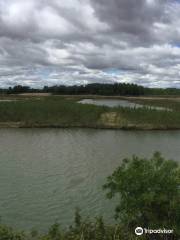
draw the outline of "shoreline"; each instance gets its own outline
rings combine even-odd
[[[138,130],[139,131],[165,131],[180,130],[180,127],[168,126],[155,126],[157,127],[150,125],[134,125],[132,124],[119,126],[115,125],[116,126],[104,125],[83,125],[79,124],[75,125],[75,124],[70,125],[62,124],[50,124],[46,123],[40,124],[30,124],[19,122],[2,122],[4,123],[0,123],[0,129],[5,129],[5,128],[9,129],[13,128],[26,129],[35,129],[39,128],[40,129],[44,128],[44,129],[48,128],[65,129],[77,129],[75,128],[88,129],[107,130],[122,130],[127,131],[129,130],[134,131]]]
[[[180,100],[178,97],[175,101],[158,99],[155,102],[150,99],[143,100],[139,98],[134,98],[132,102],[139,103],[145,105],[150,105],[160,107],[164,107],[174,110],[172,111],[161,111],[145,108],[141,108],[141,109],[117,107],[98,106],[90,104],[79,104],[77,101],[84,98],[81,96],[76,96],[62,97],[52,96],[50,97],[32,97],[27,99],[23,96],[22,101],[13,101],[14,98],[8,98],[13,102],[2,101],[0,105],[0,113],[1,117],[0,122],[0,128],[78,128],[124,130],[137,130],[144,131],[159,130],[163,131],[174,130],[180,130]],[[133,97],[118,97],[121,99],[129,100]],[[108,99],[114,99],[110,95]],[[105,96],[98,97],[98,99],[103,98]],[[97,96],[93,97],[97,98]]]

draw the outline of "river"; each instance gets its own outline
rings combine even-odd
[[[164,156],[180,161],[180,131],[132,131],[110,130],[76,129],[0,129],[0,214],[3,223],[9,224],[20,229],[30,229],[34,228],[44,230],[57,220],[64,226],[72,223],[75,208],[78,207],[82,209],[82,216],[90,216],[102,215],[107,221],[111,221],[113,217],[114,202],[105,199],[105,192],[102,191],[102,186],[106,179],[121,162],[124,157],[129,157],[133,154],[150,157],[154,151],[161,151]]]

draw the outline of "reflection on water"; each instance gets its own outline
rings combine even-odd
[[[0,99],[0,102],[13,102],[18,100],[12,99]]]
[[[180,152],[180,131],[132,131],[73,129],[1,129],[0,132],[0,187],[1,191],[0,198],[0,212],[3,222],[22,229],[31,228],[44,229],[57,220],[64,225],[72,223],[73,214],[76,207],[81,208],[84,216],[90,216],[103,215],[106,220],[112,220],[114,206],[113,202],[105,199],[105,194],[102,190],[102,186],[105,182],[106,177],[118,166],[123,158],[136,154],[142,156],[151,156],[154,151],[159,150],[167,157],[179,160]]]
[[[82,99],[84,100],[80,100],[79,103],[86,104],[91,104],[99,106],[117,107],[121,107],[138,108],[142,108],[144,107],[152,109],[161,110],[166,110],[170,111],[172,110],[167,108],[161,107],[149,106],[135,103],[127,100],[115,99]]]

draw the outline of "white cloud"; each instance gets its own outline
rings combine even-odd
[[[139,0],[139,5],[133,0],[101,0],[97,1],[93,0],[68,0],[64,1],[52,0],[30,0],[26,1],[22,0],[0,0],[0,86],[7,86],[21,84],[29,84],[33,86],[37,86],[59,84],[75,84],[95,82],[132,82],[148,86],[162,87],[171,86],[180,86],[180,21],[179,17],[180,5],[177,1],[156,0]],[[116,69],[113,74],[107,71],[109,69]]]

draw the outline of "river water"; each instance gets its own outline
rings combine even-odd
[[[34,228],[44,230],[54,222],[59,221],[63,227],[72,223],[75,208],[78,207],[82,209],[82,215],[89,216],[103,215],[107,221],[112,221],[113,216],[114,202],[105,199],[105,194],[102,190],[102,185],[105,183],[106,179],[121,162],[122,158],[129,157],[133,154],[150,157],[154,151],[161,151],[165,157],[174,159],[178,161],[180,154],[180,131],[132,131],[110,130],[76,129],[0,129],[0,214],[3,223],[9,224],[20,229],[29,229]]]

